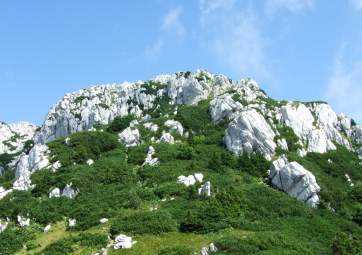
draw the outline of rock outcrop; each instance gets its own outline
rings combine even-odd
[[[215,243],[211,243],[207,246],[202,248],[200,252],[200,255],[209,255],[218,251],[217,247],[213,244]]]
[[[278,159],[273,162],[268,172],[269,179],[272,184],[292,197],[305,202],[312,207],[317,207],[319,203],[319,198],[317,193],[320,191],[320,188],[316,181],[315,176],[298,163],[296,162],[289,162],[284,155]]]
[[[128,127],[120,133],[119,134],[119,141],[123,143],[126,147],[133,147],[138,145],[141,143],[140,138],[140,134],[138,130],[139,129]]]
[[[132,248],[132,247],[136,242],[137,241],[133,241],[132,238],[122,234],[121,234],[117,236],[116,237],[114,242],[114,246],[113,246],[115,250],[122,249],[128,249]]]
[[[158,158],[153,158],[154,153],[155,155],[155,150],[153,146],[149,146],[147,155],[145,159],[145,163],[144,161],[143,165],[148,165],[153,166],[158,164],[159,162]]]
[[[208,181],[203,184],[201,186],[198,190],[198,194],[201,195],[203,195],[209,197],[211,196],[211,185],[210,181]]]
[[[258,152],[264,155],[266,159],[271,159],[271,156],[275,154],[276,145],[274,141],[275,134],[271,127],[260,113],[253,109],[249,109],[240,112],[238,116],[232,121],[230,123],[225,133],[224,141],[227,148],[231,151],[237,155],[239,155],[245,152],[246,153]]]
[[[48,157],[49,151],[47,146],[40,144],[36,144],[30,151],[28,155],[24,154],[21,156],[19,161],[17,164],[15,175],[16,179],[12,187],[17,190],[27,190],[32,187],[30,177],[32,173],[40,169],[45,168],[49,166],[49,162]]]
[[[22,122],[10,124],[7,124],[0,122],[0,154],[7,153],[12,154],[17,153],[22,151],[26,141],[33,139],[34,134],[37,127],[34,125],[27,122]]]
[[[186,176],[188,177],[182,175],[177,178],[177,182],[183,184],[188,187],[189,186],[195,185],[197,182],[202,183],[203,179],[203,174],[199,173],[196,173],[193,175]]]

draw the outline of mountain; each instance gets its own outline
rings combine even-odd
[[[50,109],[41,127],[26,123],[10,124],[0,123],[0,254],[148,254],[152,255],[223,254],[362,254],[362,128],[352,118],[336,114],[326,102],[281,101],[272,99],[251,79],[234,81],[224,76],[200,70],[156,76],[153,80],[94,86],[66,95]]]

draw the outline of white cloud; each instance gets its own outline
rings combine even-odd
[[[181,21],[180,22],[180,17],[182,13],[182,9],[181,7],[177,7],[173,9],[172,9],[168,12],[164,18],[162,26],[162,30],[169,32],[173,32],[178,35],[181,36],[183,36],[184,35],[186,30]]]
[[[269,73],[266,63],[265,48],[265,39],[262,34],[258,24],[258,20],[252,11],[241,11],[233,1],[207,0],[200,0],[201,20],[203,42],[216,60],[231,70],[234,74],[246,76],[261,77],[267,77]]]
[[[160,28],[160,33],[158,37],[154,43],[150,45],[146,46],[144,52],[145,56],[148,60],[153,61],[157,59],[161,56],[163,47],[167,44],[167,35],[175,35],[179,37],[184,37],[186,30],[180,19],[183,11],[182,7],[175,7],[167,12],[162,21],[162,24]]]
[[[305,9],[311,8],[313,5],[314,0],[267,0],[266,3],[266,9],[269,14],[273,13],[279,10],[285,9],[289,11],[294,13],[302,10]]]
[[[145,50],[145,54],[146,58],[150,60],[154,60],[158,58],[159,58],[162,49],[164,45],[164,41],[162,39],[158,39],[154,44],[147,46]]]
[[[343,112],[356,119],[360,123],[362,123],[362,78],[362,62],[354,61],[351,62],[346,60],[343,56],[343,51],[342,49],[335,59],[335,62],[328,83],[327,89],[325,95],[325,99],[329,101],[334,107],[338,112]]]
[[[353,6],[357,11],[361,11],[362,9],[362,0],[351,0],[351,2]]]

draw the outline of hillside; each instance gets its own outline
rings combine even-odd
[[[157,76],[152,80],[118,84],[95,86],[66,95],[50,109],[41,128],[28,123],[11,124],[0,123],[0,254],[137,254],[154,255],[291,254],[362,254],[362,128],[352,118],[336,114],[326,102],[312,102],[280,101],[272,99],[251,79],[234,81],[223,75],[211,74],[205,71],[196,71]]]

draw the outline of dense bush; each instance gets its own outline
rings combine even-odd
[[[47,255],[59,255],[70,254],[76,250],[79,246],[83,247],[87,247],[95,249],[99,249],[106,246],[108,241],[106,235],[96,234],[83,233],[81,234],[72,236],[55,242],[51,244],[44,249],[38,254]]]
[[[0,254],[4,255],[8,255],[13,254],[18,251],[23,247],[23,244],[32,239],[35,237],[33,229],[29,228],[24,228],[8,227],[4,232],[0,234]]]
[[[177,230],[177,224],[176,222],[169,213],[161,211],[148,211],[146,212],[141,212],[117,218],[112,225],[110,230],[112,235],[115,235],[120,233],[141,234],[159,234],[168,232],[172,232]]]
[[[166,248],[162,249],[159,253],[159,255],[190,255],[194,254],[192,250],[188,247],[182,246],[175,246],[177,247]]]
[[[117,116],[119,117],[114,118],[114,119],[109,125],[107,129],[107,131],[117,133],[122,131],[128,127],[131,121],[135,119],[135,116],[131,114],[130,114],[123,117]]]
[[[66,145],[63,138],[54,141],[48,144],[51,151],[53,161],[59,160],[63,166],[68,166],[73,163],[85,163],[89,159],[95,160],[99,158],[102,153],[115,149],[118,145],[117,137],[113,135],[106,132],[100,132],[82,132],[76,133],[71,135],[69,145]]]
[[[297,239],[293,239],[283,235],[277,234],[273,232],[267,232],[263,233],[259,233],[250,235],[245,238],[236,237],[234,236],[222,238],[222,239],[216,242],[216,245],[219,250],[216,254],[244,255],[255,254],[282,254],[289,255],[296,254],[294,255],[303,254],[315,254],[313,251],[304,246],[300,244]]]

